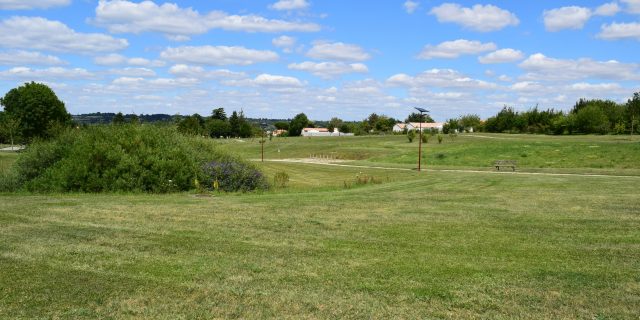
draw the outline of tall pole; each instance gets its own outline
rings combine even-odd
[[[420,134],[419,137],[419,145],[418,164],[418,171],[421,171],[421,162],[422,154],[421,150],[422,138],[422,122],[421,122],[420,122],[419,127]],[[422,116],[420,120],[421,121],[423,121],[422,120]]]

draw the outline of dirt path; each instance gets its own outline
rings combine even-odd
[[[469,173],[492,174],[523,175],[554,176],[564,176],[587,177],[608,177],[631,178],[640,179],[640,176],[628,175],[589,174],[571,173],[552,173],[530,172],[526,172],[518,171],[514,172],[502,171],[487,171],[479,170],[457,169],[422,169],[423,172],[450,172]],[[331,166],[345,167],[371,169],[405,171],[415,171],[415,169],[374,166],[356,165],[344,164],[339,162],[347,162],[344,160],[333,160],[311,159],[267,159],[264,161],[271,162],[296,163]],[[258,158],[253,161],[260,161]]]

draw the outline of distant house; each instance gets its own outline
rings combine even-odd
[[[280,136],[288,132],[286,131],[288,130],[279,129],[272,131],[273,136]]]
[[[409,123],[397,123],[393,128],[393,132],[402,132],[406,129],[407,131],[412,130],[420,130],[421,127],[422,129],[423,130],[436,130],[440,132],[443,130],[444,123],[423,123],[421,124],[417,122],[411,122]]]
[[[348,134],[339,132],[338,128],[334,128],[333,132],[329,131],[329,129],[325,128],[303,128],[301,134],[303,136],[311,137],[312,136],[350,136],[354,134]]]

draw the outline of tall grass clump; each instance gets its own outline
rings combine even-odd
[[[18,159],[13,168],[13,173],[17,178],[16,187],[37,192],[67,192],[71,191],[88,192],[147,192],[162,193],[194,189],[193,181],[206,181],[211,178],[211,173],[204,169],[208,163],[227,163],[233,165],[224,173],[231,176],[228,181],[241,181],[232,185],[220,185],[226,191],[246,191],[266,187],[265,179],[251,165],[228,155],[217,149],[211,141],[181,135],[174,128],[149,125],[120,125],[116,126],[95,126],[84,129],[67,131],[52,140],[33,143]]]

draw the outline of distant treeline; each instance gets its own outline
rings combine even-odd
[[[72,118],[74,122],[81,125],[84,124],[108,124],[113,122],[117,115],[122,115],[126,122],[136,121],[141,122],[168,122],[173,121],[175,116],[170,115],[166,114],[145,114],[135,115],[137,114],[105,113],[98,112],[96,113],[90,113],[86,114],[72,115]]]
[[[527,111],[519,112],[510,107],[505,106],[497,115],[489,118],[474,130],[499,133],[531,133],[554,134],[619,134],[640,133],[640,93],[635,93],[633,97],[623,104],[608,100],[592,100],[580,99],[568,113],[552,109],[540,110],[536,107]]]

